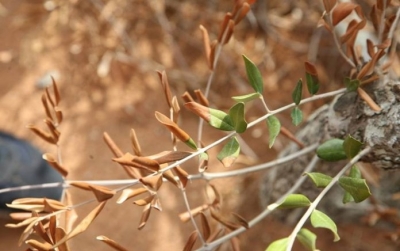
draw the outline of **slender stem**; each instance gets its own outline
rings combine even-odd
[[[191,212],[190,206],[185,189],[186,188],[181,188],[182,193],[187,211],[190,217],[192,223],[195,229],[198,233],[203,246],[207,244],[204,238],[202,233],[199,228]]]
[[[368,147],[366,148],[360,152],[353,158],[351,160],[332,180],[323,190],[318,196],[311,204],[306,212],[303,216],[299,221],[293,231],[289,237],[288,241],[288,245],[286,249],[286,251],[290,251],[292,248],[297,234],[303,226],[308,218],[325,195],[333,186],[346,171],[357,162],[364,156],[372,150]]]
[[[296,191],[306,179],[306,176],[301,176],[291,188],[274,203],[270,205],[263,211],[249,222],[249,227],[251,227],[258,223],[271,213],[286,197]],[[248,229],[241,227],[218,239],[197,250],[209,251],[214,249],[223,243],[236,236],[246,231]],[[310,172],[315,167],[319,160],[317,156],[314,156],[304,171],[305,172]]]
[[[398,24],[399,19],[400,15],[400,8],[398,8],[396,14],[395,19],[392,24],[392,25],[388,34],[388,39],[392,39],[394,32]]]

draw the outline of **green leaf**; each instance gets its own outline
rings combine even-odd
[[[213,127],[222,130],[227,131],[231,131],[235,130],[234,124],[232,120],[229,115],[222,111],[215,109],[209,108],[209,112],[210,116],[209,119],[209,124]]]
[[[244,95],[239,96],[235,96],[231,98],[233,99],[237,102],[245,102],[245,103],[253,100],[258,99],[262,96],[261,95],[260,93],[253,93]]]
[[[225,167],[230,167],[234,162],[238,156],[240,151],[240,146],[238,140],[235,138],[237,137],[232,137],[226,145],[225,145],[217,156],[218,160],[220,160]]]
[[[272,115],[267,118],[267,123],[269,134],[269,147],[270,149],[273,145],[277,136],[279,135],[281,126],[279,119],[276,116]]]
[[[346,155],[350,159],[354,157],[358,154],[361,149],[363,143],[353,138],[352,136],[348,135],[345,139],[343,143],[343,148]]]
[[[311,203],[310,201],[305,195],[301,194],[290,194],[285,198],[283,202],[279,204],[278,208],[281,209],[287,209],[303,207],[308,207]]]
[[[312,95],[313,95],[317,93],[319,89],[319,82],[317,76],[312,75],[306,72],[306,79],[308,92]]]
[[[346,159],[346,154],[343,148],[343,143],[344,141],[340,139],[330,139],[319,146],[316,151],[319,158],[320,158],[327,161],[336,161]]]
[[[244,59],[247,76],[251,85],[256,92],[262,94],[263,92],[263,81],[262,76],[259,70],[253,62],[244,55],[243,54],[243,59]]]
[[[316,249],[316,241],[317,237],[314,233],[307,229],[303,228],[298,232],[297,236],[296,236],[300,243],[304,246],[306,250],[315,251]]]
[[[318,188],[323,188],[327,186],[332,181],[332,177],[329,176],[321,173],[316,172],[312,172],[310,173],[305,173],[313,182]]]
[[[325,228],[331,230],[334,235],[334,240],[335,242],[340,240],[340,238],[337,232],[337,227],[333,220],[328,216],[324,213],[315,209],[311,215],[310,219],[311,221],[312,226],[316,228]]]
[[[360,81],[357,79],[355,79],[345,78],[345,85],[348,91],[356,91],[360,85]]]
[[[286,237],[287,238],[280,239],[273,242],[267,247],[266,251],[286,251],[288,244],[288,238]]]
[[[298,81],[296,86],[292,94],[292,98],[294,103],[297,105],[299,105],[300,102],[302,97],[302,79],[298,79],[300,80]]]
[[[296,107],[292,110],[291,114],[292,122],[295,126],[298,126],[301,122],[303,118],[303,116],[302,111],[297,107]]]
[[[229,111],[229,115],[235,127],[236,132],[238,133],[242,133],[246,131],[247,127],[247,123],[244,117],[244,103],[242,102],[240,103],[238,103],[231,107],[231,108]]]
[[[352,196],[355,202],[357,203],[361,202],[366,199],[371,195],[369,188],[365,180],[365,179],[356,178],[348,177],[341,177],[339,180],[339,185]]]
[[[184,142],[186,145],[195,150],[197,150],[197,146],[196,144],[192,138],[189,138],[188,140]]]

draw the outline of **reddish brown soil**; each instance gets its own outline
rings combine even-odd
[[[0,62],[0,129],[29,140],[46,152],[54,152],[55,149],[34,136],[25,126],[32,123],[40,125],[44,115],[40,100],[42,91],[35,87],[35,83],[46,71],[57,69],[61,76],[58,81],[63,99],[61,107],[66,117],[60,128],[63,137],[60,142],[64,164],[70,169],[69,180],[127,179],[121,167],[111,161],[112,155],[104,143],[102,137],[103,132],[108,132],[124,151],[130,151],[129,129],[135,128],[145,154],[151,154],[171,148],[168,131],[154,120],[154,111],[167,112],[166,103],[155,70],[167,69],[173,91],[179,96],[184,90],[202,88],[205,84],[208,74],[203,58],[198,25],[205,24],[215,38],[223,12],[230,10],[230,2],[218,5],[218,11],[207,9],[207,16],[195,15],[189,3],[181,5],[184,21],[176,22],[178,14],[171,6],[168,14],[181,31],[173,33],[175,37],[182,35],[177,43],[190,64],[184,68],[174,63],[172,50],[162,33],[152,11],[145,3],[137,4],[138,12],[144,23],[135,42],[139,53],[132,64],[112,63],[109,76],[102,78],[96,76],[95,66],[84,63],[93,48],[87,48],[77,57],[71,56],[67,50],[69,41],[63,41],[62,31],[55,29],[53,36],[45,36],[49,18],[39,2],[11,1],[2,1],[8,13],[0,18],[0,52],[9,51],[13,56],[11,61]],[[210,97],[212,104],[221,109],[226,109],[233,104],[229,97],[249,92],[239,54],[245,53],[256,62],[261,62],[263,57],[269,57],[261,67],[265,73],[267,102],[273,109],[290,102],[290,95],[293,85],[303,74],[303,63],[307,58],[306,54],[290,50],[274,39],[268,39],[265,33],[252,29],[250,24],[237,27],[235,42],[227,46],[221,58],[221,64]],[[95,239],[97,235],[104,235],[113,239],[130,250],[181,250],[193,228],[190,223],[181,223],[177,215],[185,210],[182,196],[174,186],[167,184],[160,190],[163,212],[153,211],[147,226],[141,231],[137,230],[142,209],[129,202],[119,206],[112,199],[89,229],[69,242],[71,250],[112,250]],[[318,229],[318,247],[322,250],[349,250],[354,251],[397,250],[395,243],[385,238],[387,230],[367,226],[361,223],[338,225],[342,241],[333,244],[331,232]],[[246,218],[251,219],[261,211],[258,201],[258,184],[261,174],[252,174],[244,177],[225,179],[214,182],[226,199],[226,210],[238,212]],[[274,240],[287,236],[293,228],[274,221],[272,216],[240,236],[242,250],[263,250]],[[278,140],[275,150],[269,150],[264,125],[259,125],[244,135],[249,145],[256,153],[260,162],[272,159],[283,146],[285,140]],[[25,250],[25,247],[16,247],[21,230],[2,227],[9,220],[0,220],[0,250]],[[187,191],[192,208],[202,204],[204,200],[203,191],[196,188],[204,186],[204,182],[196,181],[188,185]],[[339,67],[328,70],[333,58],[340,61],[337,56],[322,56],[320,73],[326,84],[331,75],[343,70]],[[198,119],[183,109],[180,125],[192,135],[196,135]],[[306,23],[304,30],[295,29],[284,32],[286,37],[290,37],[307,44],[311,33]],[[92,198],[91,194],[71,189],[74,204]],[[203,142],[207,144],[224,134],[211,132],[206,126]],[[225,170],[215,159],[217,151],[212,149],[210,167],[212,171]],[[254,104],[251,109],[249,120],[260,114],[262,107]],[[95,202],[77,210],[81,218],[94,207]],[[161,64],[146,66],[145,55]],[[289,116],[284,114],[279,118],[291,129]],[[197,171],[194,163],[184,166],[191,174]],[[334,89],[335,85],[324,85],[321,92]],[[303,108],[306,114],[310,113],[314,106],[308,105]],[[229,242],[220,250],[230,250]],[[188,29],[190,34],[183,34],[183,29]],[[196,42],[194,50],[189,44]],[[263,136],[253,136],[260,132]],[[304,250],[296,246],[295,250]],[[40,44],[45,47],[39,50]]]

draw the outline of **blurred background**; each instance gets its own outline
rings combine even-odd
[[[179,98],[185,91],[204,90],[210,73],[205,59],[199,25],[203,25],[209,31],[211,41],[217,38],[225,13],[232,10],[235,1],[155,0],[65,0],[61,1],[25,0],[1,0],[0,8],[0,129],[30,141],[44,152],[55,152],[54,147],[42,141],[25,128],[29,124],[43,126],[44,113],[40,99],[44,88],[51,84],[50,75],[56,79],[62,98],[61,108],[65,119],[60,128],[63,163],[70,171],[68,179],[90,180],[97,179],[128,179],[121,167],[111,161],[112,155],[102,140],[102,133],[107,131],[123,151],[131,151],[129,135],[130,127],[135,129],[145,155],[171,149],[169,132],[154,119],[154,111],[168,113],[165,99],[156,71],[166,70],[173,94]],[[323,10],[322,1],[304,0],[259,0],[248,15],[235,29],[232,39],[223,49],[209,97],[211,106],[225,111],[234,103],[230,96],[250,93],[252,89],[248,83],[241,54],[245,54],[257,64],[263,75],[265,100],[272,110],[291,102],[291,93],[298,79],[304,77],[304,61],[308,60],[316,64],[321,82],[321,93],[342,88],[341,80],[350,70],[339,56],[328,32],[316,27]],[[161,191],[162,213],[153,211],[147,226],[141,231],[137,230],[142,210],[129,202],[118,206],[111,201],[87,231],[70,241],[71,250],[112,250],[94,239],[99,235],[105,235],[131,250],[181,250],[193,227],[188,223],[181,223],[177,215],[185,210],[181,194],[172,185],[164,185]],[[369,227],[360,222],[340,224],[339,231],[343,240],[333,244],[331,233],[318,229],[318,247],[322,250],[396,250],[396,243],[386,238],[387,231]],[[241,177],[225,179],[214,182],[225,198],[224,209],[239,213],[249,221],[262,210],[258,201],[258,181],[261,174],[251,174]],[[249,149],[239,159],[236,168],[271,160],[288,142],[279,137],[273,149],[268,149],[267,128],[261,123],[242,135]],[[263,250],[274,240],[288,235],[292,228],[275,221],[271,216],[239,237],[242,250]],[[2,227],[10,220],[2,219],[0,229],[0,250],[26,250],[16,246],[21,230]],[[196,138],[198,118],[182,108],[181,126]],[[204,182],[198,181],[187,188],[192,208],[201,205],[204,198],[203,190],[194,188],[204,186]],[[263,112],[263,106],[256,101],[248,107],[247,120],[252,121]],[[223,135],[205,126],[203,144],[209,144]],[[215,158],[219,148],[211,151],[210,171],[226,170]],[[91,194],[72,189],[74,204],[91,198]],[[306,116],[329,99],[302,106]],[[284,113],[278,117],[286,127],[295,132],[288,114]],[[78,210],[81,218],[95,206],[91,204]],[[182,167],[194,174],[198,168],[193,162]],[[372,1],[359,1],[367,11]],[[220,250],[229,250],[231,244],[227,243]]]

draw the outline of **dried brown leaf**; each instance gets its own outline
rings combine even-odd
[[[281,126],[280,132],[281,132],[283,136],[284,136],[290,140],[292,141],[299,146],[300,149],[303,149],[305,147],[303,143],[298,139],[297,140],[296,136],[285,127]]]
[[[60,102],[61,98],[57,85],[53,77],[51,75],[52,81],[54,94],[55,100],[55,106],[58,106],[59,102]]]
[[[56,230],[56,235],[55,233],[56,241],[57,242],[66,236],[66,231],[65,233],[64,229],[57,227]],[[58,246],[58,251],[70,251],[69,246],[68,248],[67,242],[64,242],[64,243]]]
[[[216,50],[218,44],[219,44],[217,40],[213,40],[210,45],[211,50],[210,53],[209,69],[212,70],[214,69],[214,62]]]
[[[367,46],[367,50],[370,57],[372,58],[374,56],[375,52],[375,48],[372,41],[369,39],[367,39],[366,42]]]
[[[365,27],[367,19],[363,19],[362,21],[358,22],[354,20],[353,20],[349,23],[348,28],[345,34],[340,37],[340,42],[342,43],[346,43],[350,41],[349,45],[352,46],[354,45],[355,38],[360,30]],[[354,38],[353,40],[350,38]]]
[[[47,236],[46,230],[43,225],[42,222],[38,222],[38,224],[34,225],[33,228],[34,232],[47,243],[49,243],[53,244],[52,241],[48,235]]]
[[[354,10],[355,10],[358,5],[351,2],[342,2],[337,4],[332,13],[332,23],[334,26],[336,25],[348,16]]]
[[[198,89],[193,92],[195,93],[198,100],[200,104],[204,106],[209,107],[209,102],[207,98],[205,96],[200,89]]]
[[[368,75],[372,74],[372,73],[374,70],[376,64],[380,57],[381,57],[385,54],[384,50],[380,49],[372,58],[368,63],[364,65],[360,71],[357,76],[357,79],[361,80],[363,78]]]
[[[53,123],[53,121],[52,121],[47,118],[44,121],[46,124],[56,143],[58,143],[59,138],[61,133],[59,132]]]
[[[248,220],[246,220],[241,216],[235,213],[231,212],[232,216],[233,215],[235,222],[244,227],[247,229],[249,229],[249,225],[247,221]]]
[[[17,221],[21,221],[21,222],[26,220],[32,217],[32,214],[28,212],[16,212],[14,213],[10,213],[9,216],[12,220]]]
[[[25,243],[36,249],[40,250],[39,251],[43,250],[44,251],[50,250],[52,249],[52,245],[50,243],[44,242],[40,242],[36,240],[32,239],[28,240]]]
[[[50,133],[45,132],[42,130],[33,125],[28,125],[27,128],[31,130],[38,136],[42,139],[51,144],[56,144],[56,142],[55,140]]]
[[[222,198],[219,192],[213,184],[209,183],[206,190],[208,198],[209,198],[213,205],[217,205],[221,203],[222,203]]]
[[[159,171],[160,167],[157,161],[151,159],[146,157],[136,156],[135,155],[131,161],[134,167],[136,167],[149,170],[152,171]]]
[[[60,109],[57,107],[55,107],[54,110],[56,117],[58,125],[59,124],[62,122],[63,118],[63,114],[61,110],[62,109]]]
[[[173,96],[172,101],[172,106],[174,114],[174,122],[177,123],[179,115],[180,109],[179,103],[176,96]]]
[[[42,158],[45,160],[56,170],[64,177],[66,177],[68,174],[68,170],[64,167],[59,164],[56,159],[53,155],[49,153],[46,153],[42,155]]]
[[[226,13],[223,21],[221,25],[220,31],[218,37],[218,42],[222,43],[222,39],[226,29],[227,29],[227,28],[229,24],[229,22],[232,18],[232,14],[228,12],[229,13]]]
[[[87,191],[91,191],[90,186],[90,184],[89,183],[77,181],[78,182],[69,182],[69,184],[73,186]]]
[[[57,239],[56,236],[57,220],[56,216],[54,215],[50,217],[49,222],[48,229],[48,233],[51,239],[52,240],[48,243],[52,243],[52,244],[56,243]]]
[[[210,120],[210,112],[208,107],[201,105],[195,102],[187,102],[189,103],[185,103],[185,107],[197,115],[202,118],[207,122],[211,121]]]
[[[210,213],[212,218],[213,218],[220,223],[231,230],[234,230],[240,227],[240,225],[233,223],[224,218],[221,214],[214,209],[212,208],[210,208]]]
[[[377,48],[380,49],[386,49],[390,47],[391,45],[391,39],[386,39],[386,40],[381,43],[382,44],[377,45]]]
[[[132,189],[128,188],[123,190],[120,196],[117,201],[118,204],[120,204],[131,198],[146,192],[149,191],[145,188],[141,187],[140,188]]]
[[[192,232],[190,236],[189,237],[189,238],[184,247],[183,251],[191,251],[193,249],[194,245],[198,238],[198,233],[199,232],[195,231],[193,232]]]
[[[153,200],[152,200],[150,204],[152,208],[153,208],[161,212],[162,210],[161,202],[160,201],[158,197],[156,195]]]
[[[89,185],[90,190],[91,189],[95,196],[99,203],[100,202],[105,201],[112,198],[115,194],[115,191],[112,190],[106,187],[101,186],[97,185]]]
[[[49,102],[54,109],[55,105],[55,104],[49,92],[49,88],[45,88],[45,93],[47,98]]]
[[[332,33],[332,29],[330,25],[329,25],[325,19],[325,18],[324,14],[319,20],[317,24],[317,26],[318,28],[323,26],[325,29],[331,33]]]
[[[73,228],[73,226],[76,221],[78,217],[78,215],[75,208],[73,207],[70,208],[70,209],[66,211],[64,215],[65,217],[65,231],[70,233]],[[65,190],[64,197],[67,204],[67,205],[71,206],[73,205],[72,198],[71,194],[70,194],[69,190]],[[62,238],[64,238],[62,237],[60,238],[58,238],[57,241]]]
[[[172,133],[180,140],[183,142],[185,142],[189,140],[190,138],[190,136],[182,129],[175,123],[170,119],[168,117],[161,113],[156,111],[155,114],[156,119],[161,123],[167,127],[170,131]]]
[[[358,89],[357,87],[357,91],[360,97],[369,105],[371,109],[377,112],[380,112],[381,110],[381,108],[375,102],[363,89],[359,87]]]
[[[208,243],[209,243],[215,240],[225,232],[226,228],[221,228],[217,230],[214,230],[211,235],[206,241]]]
[[[229,20],[228,29],[225,37],[224,42],[223,44],[227,44],[232,36],[234,31],[235,23],[233,20]]]
[[[140,222],[138,229],[141,230],[145,226],[150,215],[151,210],[151,206],[150,203],[148,203],[143,210]]]
[[[158,191],[162,184],[163,184],[162,173],[160,173],[158,174],[153,176],[149,176],[142,178],[139,180],[140,182],[154,191]]]
[[[328,13],[333,9],[337,2],[337,0],[323,0],[324,7],[327,13]]]
[[[145,206],[151,203],[151,202],[155,196],[156,195],[151,195],[145,198],[134,201],[133,203],[139,206]]]
[[[205,52],[207,62],[209,62],[211,48],[210,46],[210,42],[209,35],[207,30],[204,26],[200,25],[200,29],[202,33],[203,43],[204,50]]]
[[[377,9],[377,6],[373,4],[370,15],[372,24],[373,24],[375,31],[378,31],[379,29],[382,12],[381,10]]]
[[[128,251],[128,249],[126,249],[119,244],[113,240],[108,238],[109,237],[104,236],[100,235],[102,236],[97,236],[96,239],[101,241],[105,243],[109,246],[118,251]]]
[[[156,166],[159,166],[157,162],[148,158],[142,157],[137,157],[129,153],[125,153],[124,155],[118,158],[113,158],[112,160],[122,165],[123,166],[128,166],[142,169],[147,170],[154,171],[158,171],[159,167],[157,168],[155,168]],[[150,168],[153,168],[147,164],[155,165],[152,167],[156,169],[154,170]],[[148,160],[149,163],[145,163],[145,165],[143,165],[143,162],[147,162],[144,160]]]
[[[86,216],[75,228],[60,240],[52,247],[54,248],[58,246],[59,246],[75,236],[85,231],[98,215],[104,207],[107,201],[103,201]]]
[[[194,100],[190,94],[186,91],[181,97],[182,97],[182,99],[186,102],[184,103],[194,102]]]
[[[48,106],[46,94],[42,94],[42,99],[41,97],[42,103],[42,104],[44,108],[47,118],[51,119],[49,120],[53,120],[53,119],[49,106]]]
[[[160,155],[148,156],[148,157],[155,160],[156,161],[161,165],[161,164],[174,162],[180,160],[189,156],[193,153],[190,152],[184,151],[165,151],[159,154]]]
[[[18,243],[19,247],[33,232],[33,227],[37,224],[38,220],[38,218],[35,219],[35,220],[30,223],[29,224],[24,230],[22,234],[20,236]]]
[[[183,169],[179,166],[178,166],[174,168],[173,169],[173,170],[178,177],[180,181],[181,182],[183,187],[186,187],[188,180],[188,173]]]
[[[8,208],[18,209],[22,210],[29,211],[43,212],[45,206],[42,204],[25,204],[27,205],[21,204],[14,204],[16,205],[10,204],[6,204]]]
[[[169,85],[167,76],[165,71],[159,72],[158,70],[157,72],[159,77],[164,91],[168,105],[171,109],[172,105],[172,95],[170,90],[170,86]]]
[[[141,154],[142,152],[141,147],[138,140],[134,129],[131,129],[130,132],[130,136],[132,147],[132,148],[134,152],[137,156],[141,156],[143,154]]]
[[[210,226],[206,217],[204,213],[201,211],[200,213],[201,223],[203,234],[204,239],[206,239],[206,240],[210,237],[211,233],[211,231]]]
[[[246,16],[250,9],[250,4],[246,2],[241,6],[241,7],[239,15],[236,16],[235,20],[235,24],[237,24],[242,21],[245,16]]]
[[[179,188],[179,184],[175,178],[174,174],[173,174],[172,170],[168,170],[164,171],[162,175],[164,176],[162,177],[166,179],[177,187]]]
[[[29,225],[30,224],[38,218],[39,217],[32,217],[28,218],[16,224],[10,223],[6,224],[5,226],[9,228],[17,228]],[[30,216],[33,214],[29,213]]]
[[[123,155],[123,153],[120,149],[115,143],[109,135],[108,133],[104,132],[103,134],[103,138],[106,143],[114,155],[115,157],[119,157]]]
[[[47,212],[52,212],[62,210],[68,209],[68,207],[60,202],[50,199],[44,198],[44,211]]]

